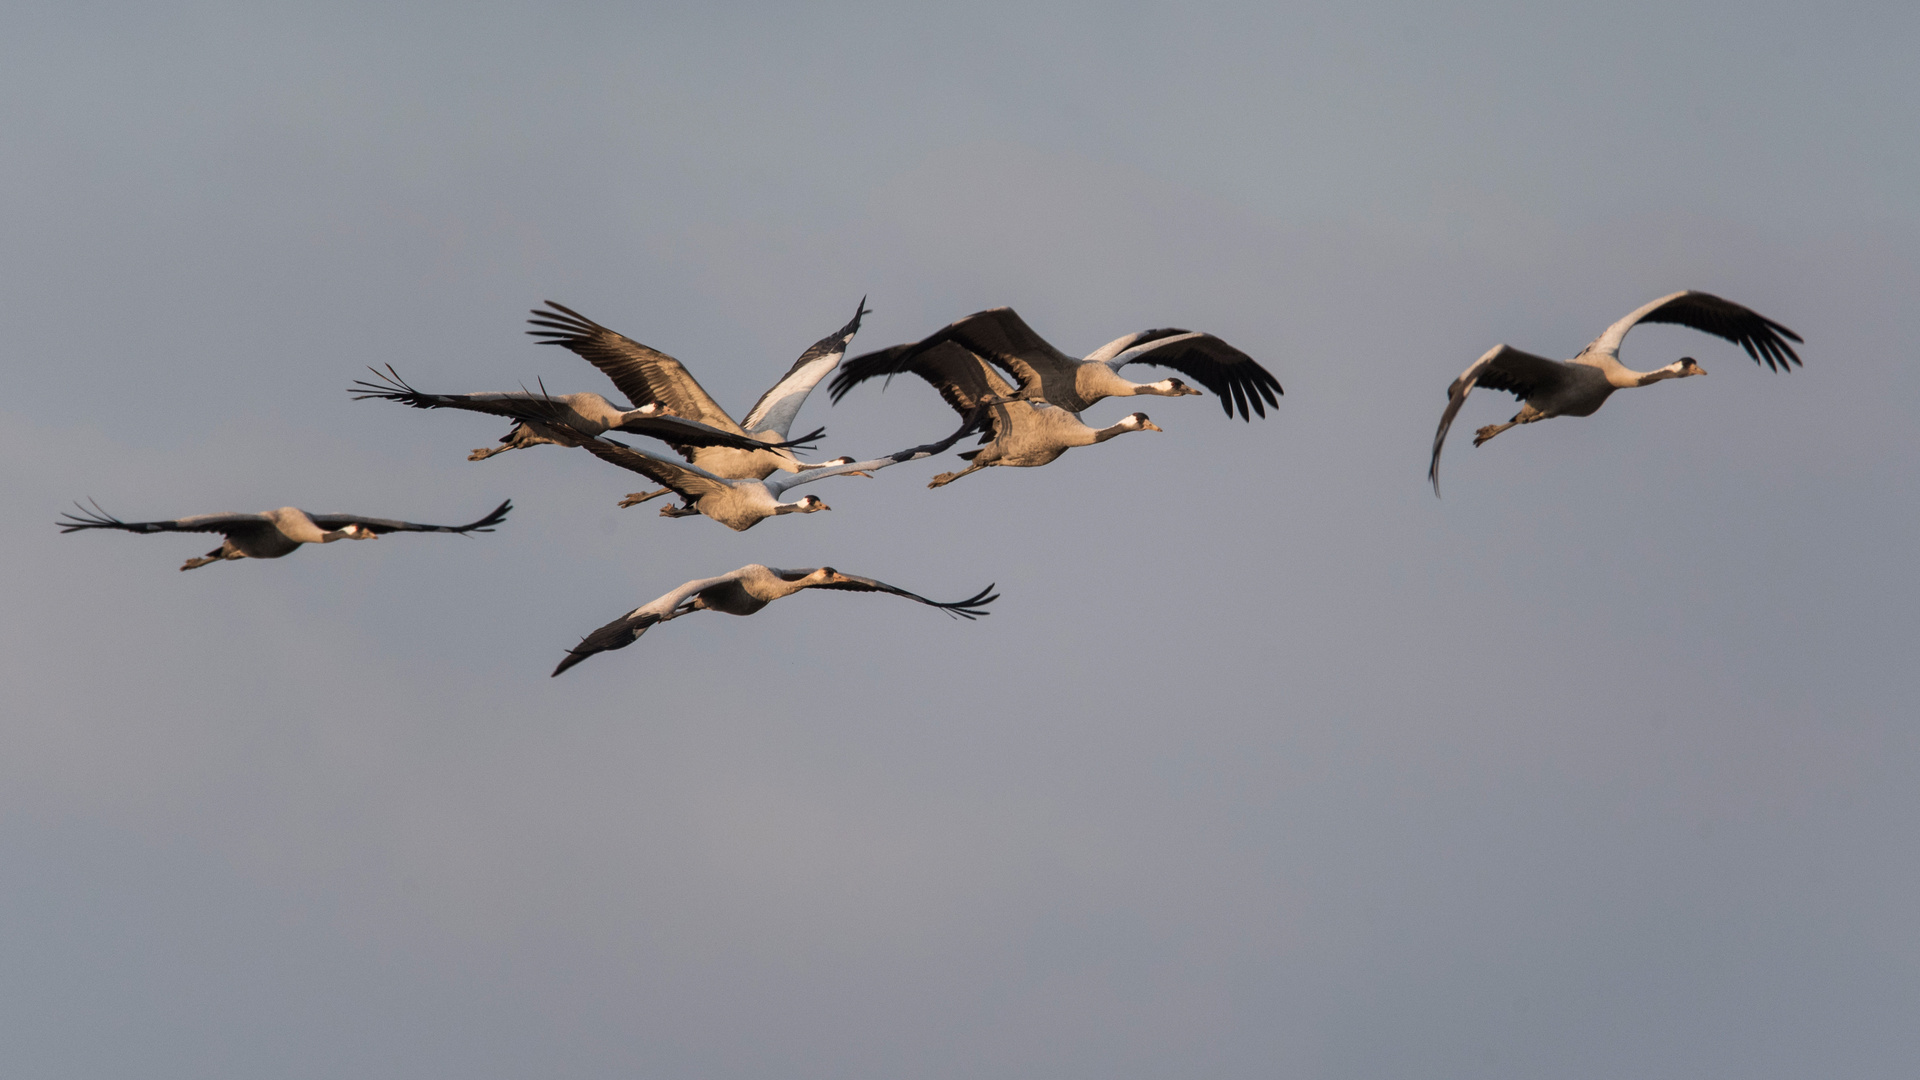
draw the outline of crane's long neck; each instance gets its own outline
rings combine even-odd
[[[1638,371],[1625,367],[1614,355],[1602,353],[1597,356],[1586,354],[1575,360],[1598,368],[1605,376],[1609,384],[1616,389],[1642,387],[1664,380],[1682,377],[1691,373],[1687,358],[1651,371]]]
[[[1636,372],[1626,369],[1628,375],[1632,376],[1634,380],[1626,385],[1635,387],[1644,386],[1664,380],[1682,377],[1686,373],[1682,362],[1676,362],[1662,368],[1647,372]]]
[[[1094,430],[1091,435],[1090,443],[1100,443],[1127,432],[1146,430],[1161,430],[1148,420],[1144,414],[1136,413],[1123,418],[1117,423],[1108,427]]]

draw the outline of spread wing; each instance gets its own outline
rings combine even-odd
[[[555,677],[593,655],[626,647],[634,642],[648,629],[662,621],[662,615],[642,607],[595,630],[568,651],[549,677]]]
[[[512,509],[511,500],[505,500],[485,517],[469,523],[456,526],[430,525],[390,519],[383,519],[347,514],[306,514],[314,524],[325,530],[337,530],[352,524],[357,524],[374,533],[409,532],[436,532],[462,534],[493,531],[492,527],[502,522]]]
[[[370,368],[379,383],[356,379],[349,391],[355,400],[375,399],[392,400],[420,409],[452,408],[512,418],[517,420],[566,421],[567,398],[548,395],[544,390],[446,395],[421,393],[404,382],[389,364],[385,372]],[[664,412],[656,416],[631,416],[612,429],[657,438],[677,446],[723,446],[747,450],[799,448],[824,434],[824,428],[793,443],[771,443]],[[597,395],[581,395],[601,402]]]
[[[718,577],[690,581],[586,635],[559,663],[551,675],[556,676],[595,654],[623,648],[633,643],[649,628],[674,617],[681,604],[704,589],[737,578],[741,571]]]
[[[897,464],[943,453],[964,436],[975,430],[984,422],[986,409],[978,409],[966,417],[956,431],[940,442],[913,447],[879,459],[805,470],[791,474],[775,474],[762,481],[776,496],[788,489],[826,477],[856,472],[869,472]],[[662,478],[662,484],[672,485]]]
[[[722,446],[745,450],[812,449],[825,432],[823,427],[792,441],[768,442],[732,433],[697,421],[663,414],[658,416],[629,418],[611,430],[657,438],[676,447]]]
[[[815,386],[839,363],[866,313],[863,297],[852,320],[840,330],[816,343],[805,351],[786,375],[763,395],[750,410],[742,425],[749,432],[771,430],[786,438],[794,418]]]
[[[1021,390],[1051,400],[1047,390],[1070,392],[1075,389],[1075,373],[1082,361],[1060,351],[1039,335],[1010,307],[1002,307],[975,313],[958,320],[920,343],[924,348],[946,341],[959,344],[983,359],[1007,370],[1020,385]]]
[[[725,480],[696,466],[649,453],[612,440],[584,436],[576,433],[583,447],[602,460],[649,477],[690,501],[727,490],[731,485]]]
[[[952,615],[970,620],[990,614],[983,607],[999,598],[993,591],[995,586],[991,584],[965,600],[954,602],[938,602],[871,578],[842,574],[834,570],[834,580],[808,585],[807,588],[833,589],[838,590],[887,593],[909,599],[925,605],[941,609]]]
[[[64,533],[89,529],[108,528],[140,533],[179,532],[228,533],[249,527],[271,526],[272,518],[262,513],[206,514],[164,521],[126,522],[105,512],[94,503],[91,510],[75,502],[78,512],[67,512],[56,522]]]
[[[672,413],[740,434],[746,433],[711,398],[678,360],[617,333],[553,301],[545,301],[552,311],[533,310],[529,323],[541,329],[527,331],[545,344],[561,345],[590,362],[609,377],[636,408],[655,401]]]
[[[967,416],[986,399],[1011,397],[1015,391],[996,371],[963,346],[950,342],[942,342],[929,346],[919,343],[904,344],[859,357],[844,366],[829,388],[835,403],[856,385],[871,378],[909,372],[919,376],[935,388],[946,402],[963,416]]]
[[[1679,324],[1717,336],[1740,345],[1755,362],[1775,371],[1786,371],[1802,363],[1789,342],[1802,343],[1803,339],[1791,330],[1746,307],[1707,293],[1689,290],[1672,294],[1645,305],[1610,326],[1586,351],[1607,353],[1617,357],[1623,339],[1632,328],[1642,322]]]
[[[1116,372],[1128,364],[1141,363],[1170,368],[1185,374],[1216,394],[1229,418],[1237,408],[1242,418],[1250,422],[1249,409],[1265,418],[1264,405],[1278,406],[1276,395],[1284,393],[1276,378],[1244,352],[1211,334],[1165,328],[1144,331],[1109,344],[1101,352],[1112,350],[1112,359],[1105,361]]]
[[[1549,392],[1567,377],[1566,364],[1501,345],[1484,354],[1448,387],[1449,400],[1434,439],[1429,477],[1437,496],[1439,492],[1437,472],[1442,448],[1451,425],[1470,392],[1477,386],[1509,392],[1524,400],[1538,393]]]
[[[368,368],[379,381],[355,380],[348,390],[353,400],[379,399],[396,401],[418,409],[451,408],[519,419],[524,419],[522,402],[535,396],[528,391],[500,393],[432,394],[420,392],[410,386],[389,366],[386,371]]]
[[[920,353],[947,343],[957,344],[985,360],[1008,369],[1023,389],[1043,397],[1047,380],[1071,390],[1075,370],[1082,361],[1062,353],[1031,329],[1011,308],[996,308],[970,315],[915,343],[865,355],[848,363],[834,383],[836,401],[853,384],[877,374],[890,374],[909,369]],[[880,369],[884,357],[892,357],[894,368]],[[862,373],[851,379],[846,377],[857,370]]]

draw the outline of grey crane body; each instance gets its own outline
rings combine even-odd
[[[991,585],[965,600],[949,603],[937,602],[873,579],[843,574],[831,567],[802,570],[783,570],[753,563],[721,576],[690,581],[590,633],[563,658],[551,675],[556,676],[596,653],[627,647],[655,625],[703,609],[741,616],[752,615],[776,600],[810,588],[889,593],[946,611],[951,615],[971,620],[989,614],[983,607],[998,598]]]
[[[1264,418],[1266,405],[1276,405],[1281,384],[1247,354],[1212,335],[1171,328],[1148,330],[1118,338],[1083,358],[1073,358],[1037,335],[1011,307],[976,312],[915,343],[863,355],[848,362],[834,382],[835,399],[856,381],[911,369],[921,353],[946,344],[958,345],[1014,376],[1019,385],[1015,397],[1045,401],[1075,414],[1108,397],[1197,395],[1201,392],[1177,378],[1137,384],[1119,374],[1128,364],[1143,363],[1173,368],[1195,379],[1219,396],[1229,418],[1237,408],[1244,420],[1256,413]]]
[[[208,514],[164,521],[125,522],[97,508],[68,514],[58,522],[64,533],[89,529],[112,529],[141,533],[168,532],[222,532],[224,544],[204,556],[188,560],[180,569],[189,570],[214,562],[245,558],[272,559],[286,556],[305,544],[323,544],[343,539],[371,539],[392,531],[460,533],[489,532],[513,509],[509,499],[483,518],[461,526],[426,525],[403,521],[342,514],[311,514],[290,506],[251,514]]]
[[[537,328],[527,332],[547,344],[565,347],[600,369],[640,408],[655,404],[665,412],[768,444],[765,450],[737,444],[675,445],[685,460],[708,473],[725,479],[762,480],[777,471],[800,472],[823,466],[801,462],[787,443],[790,426],[815,385],[838,365],[866,312],[863,299],[850,323],[807,349],[783,377],[737,422],[721,408],[678,360],[620,334],[558,303],[547,301],[550,310],[535,310],[529,322]],[[664,490],[648,494],[649,498],[667,494]]]
[[[989,466],[1036,467],[1050,463],[1070,449],[1099,443],[1130,431],[1161,431],[1144,413],[1133,413],[1108,428],[1092,428],[1072,411],[1049,402],[1019,398],[997,371],[970,350],[954,341],[942,341],[930,346],[906,345],[868,355],[869,365],[857,371],[851,364],[831,388],[836,401],[861,381],[885,371],[912,372],[936,388],[949,405],[964,416],[984,407],[987,427],[980,448],[959,455],[971,464],[959,472],[938,474],[928,485],[936,488]]]
[[[1799,335],[1752,310],[1710,294],[1688,290],[1664,296],[1619,319],[1571,360],[1558,361],[1501,345],[1487,351],[1448,386],[1448,403],[1434,437],[1428,478],[1439,495],[1438,466],[1445,439],[1458,412],[1475,386],[1510,392],[1523,401],[1523,406],[1507,423],[1483,426],[1475,433],[1475,447],[1513,427],[1556,417],[1593,415],[1616,390],[1648,386],[1661,381],[1707,374],[1692,356],[1650,371],[1638,371],[1621,364],[1618,352],[1627,333],[1641,322],[1662,322],[1683,325],[1719,336],[1742,346],[1753,360],[1775,371],[1787,371],[1801,362],[1788,341],[1801,342]]]
[[[716,475],[694,464],[676,461],[613,441],[574,433],[588,451],[607,462],[650,477],[683,498],[683,505],[663,508],[662,517],[703,515],[741,532],[770,517],[793,513],[811,513],[832,509],[816,496],[808,495],[789,503],[780,498],[788,490],[829,476],[867,473],[901,463],[942,453],[979,425],[978,413],[969,416],[955,432],[940,442],[913,447],[882,458],[856,462],[850,460],[789,474],[753,479],[739,479]],[[652,499],[652,493],[637,493],[620,502],[622,508]]]
[[[971,463],[962,471],[935,475],[928,487],[938,488],[969,474],[991,466],[1036,467],[1051,463],[1070,449],[1096,444],[1132,431],[1162,431],[1142,413],[1133,413],[1110,427],[1096,429],[1082,422],[1076,414],[1045,402],[1019,400],[990,406],[990,440],[986,445],[959,455]]]

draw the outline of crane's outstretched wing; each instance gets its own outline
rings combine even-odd
[[[420,409],[453,408],[522,420],[558,420],[571,423],[565,413],[566,398],[530,391],[446,395],[421,393],[404,382],[389,364],[386,372],[370,368],[380,383],[357,379],[349,390],[355,400],[375,399],[392,400]],[[661,411],[658,415],[629,417],[611,430],[657,438],[676,446],[722,446],[746,450],[791,449],[813,449],[812,443],[824,435],[824,428],[791,442],[768,442]]]
[[[126,522],[105,512],[94,503],[91,510],[76,502],[79,512],[66,512],[56,523],[62,533],[91,529],[108,528],[140,533],[171,532],[202,532],[227,533],[239,528],[271,525],[272,519],[265,513],[236,513],[200,515],[166,521]]]
[[[346,514],[306,514],[320,528],[331,531],[343,528],[351,524],[357,524],[369,531],[381,534],[395,532],[433,532],[463,534],[494,531],[492,527],[503,521],[512,509],[511,499],[504,501],[486,516],[473,522],[456,526],[430,525],[390,519],[384,519]]]
[[[704,589],[726,582],[736,580],[746,567],[726,575],[690,581],[590,633],[568,652],[552,673],[556,676],[596,653],[623,648],[637,640],[648,628],[684,613],[679,610],[684,603]]]
[[[1109,353],[1112,358],[1103,361],[1116,372],[1128,364],[1143,363],[1170,368],[1187,375],[1216,394],[1229,418],[1237,408],[1243,420],[1250,421],[1249,409],[1265,418],[1264,405],[1278,406],[1276,395],[1284,393],[1276,378],[1247,354],[1212,334],[1169,328],[1147,330],[1112,342],[1094,355]]]
[[[675,414],[740,434],[746,434],[705,391],[678,360],[617,333],[553,301],[545,301],[552,311],[533,310],[529,323],[541,329],[527,331],[545,344],[561,345],[590,362],[608,376],[636,408],[655,401]]]
[[[1448,388],[1449,400],[1434,439],[1429,477],[1437,497],[1439,493],[1437,473],[1442,447],[1456,415],[1475,386],[1510,392],[1524,400],[1537,393],[1548,392],[1567,377],[1566,366],[1561,362],[1517,350],[1503,344],[1487,352],[1458,377]]]
[[[840,330],[809,347],[786,374],[757,401],[741,423],[747,432],[772,430],[785,439],[797,413],[814,388],[840,361],[858,330],[863,316],[868,313],[863,297],[852,320]]]
[[[1617,358],[1623,338],[1638,323],[1673,323],[1709,333],[1740,345],[1755,362],[1775,371],[1786,371],[1802,363],[1788,341],[1803,344],[1803,339],[1794,332],[1748,308],[1708,293],[1689,290],[1663,297],[1640,308],[1613,324],[1586,349],[1590,352],[1605,352]]]
[[[593,655],[626,647],[634,642],[648,629],[662,621],[661,615],[642,608],[634,611],[599,628],[582,638],[581,642],[570,649],[549,676],[555,677]]]
[[[658,456],[613,440],[585,436],[575,432],[583,448],[602,460],[649,477],[690,501],[726,490],[731,486],[728,481],[694,465]]]
[[[862,356],[845,364],[829,388],[835,403],[856,385],[873,378],[908,372],[919,376],[937,390],[948,404],[964,417],[986,400],[1013,397],[1014,389],[999,373],[966,348],[951,342],[941,342],[931,346],[914,343],[899,345]]]
[[[805,586],[810,589],[814,588],[886,593],[902,597],[945,611],[951,615],[971,620],[990,614],[983,607],[999,598],[993,583],[965,600],[954,602],[938,602],[871,578],[843,574],[829,567],[824,569],[835,576],[831,581]],[[775,573],[789,581],[798,580],[814,572],[776,570]]]
[[[1082,361],[1061,352],[1032,330],[1012,309],[1003,307],[974,313],[917,342],[860,356],[847,363],[833,384],[835,401],[858,382],[879,375],[888,375],[912,369],[920,354],[946,343],[956,344],[983,359],[1008,369],[1023,391],[1044,397],[1044,384],[1051,378],[1057,388],[1073,388],[1074,371]]]
[[[963,437],[978,428],[983,423],[988,410],[980,408],[969,414],[957,430],[940,442],[913,447],[882,458],[805,470],[790,474],[776,474],[761,481],[776,496],[791,488],[826,477],[856,472],[869,472],[897,464],[943,453]],[[673,486],[663,479],[661,483]]]

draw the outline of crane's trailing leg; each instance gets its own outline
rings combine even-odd
[[[670,489],[663,488],[655,491],[630,494],[617,505],[622,508],[628,508],[662,496],[673,494]]]
[[[179,569],[183,571],[192,569],[229,558],[239,557],[237,553],[229,556],[227,547],[223,546],[208,553],[204,556],[187,560]]]
[[[661,509],[660,514],[664,517],[675,518],[693,516],[699,516],[700,511],[690,504],[680,506],[666,506]]]
[[[478,448],[470,452],[468,461],[478,461],[485,460],[499,453],[518,448],[514,443],[487,448]]]
[[[973,473],[987,466],[982,464],[976,463],[961,471],[937,474],[928,484],[929,489],[939,488],[969,474]]]
[[[1519,421],[1516,420],[1503,424],[1485,426],[1477,430],[1473,443],[1476,447],[1491,439],[1502,432],[1517,425]]]
[[[1477,447],[1504,431],[1512,427],[1548,418],[1548,415],[1528,404],[1508,422],[1503,424],[1485,426],[1477,430],[1473,445]]]

